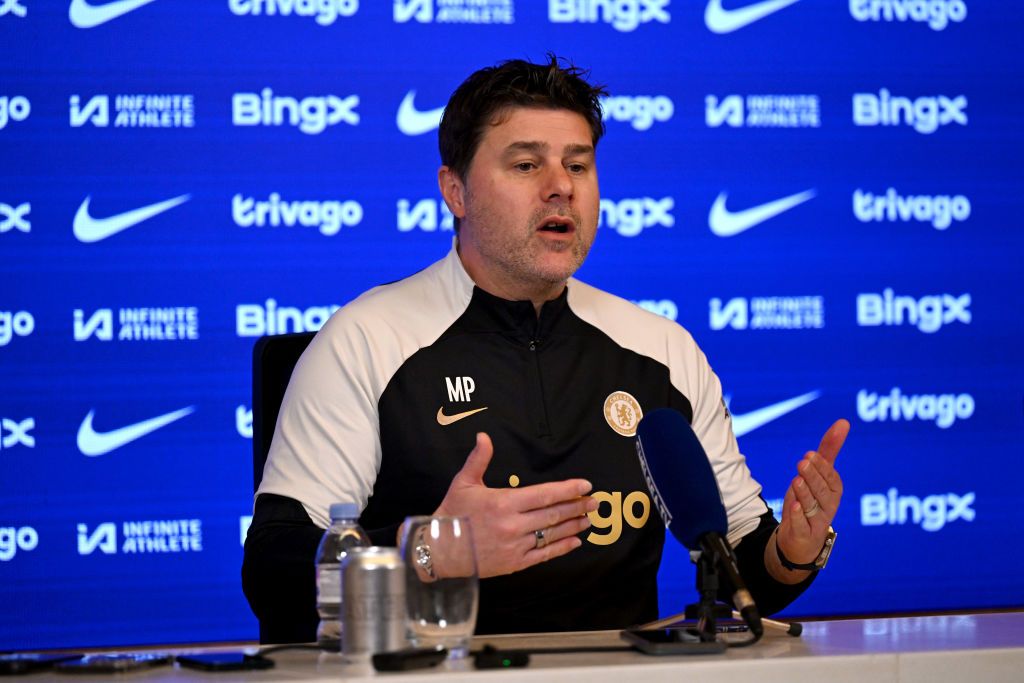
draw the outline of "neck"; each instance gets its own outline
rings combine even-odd
[[[566,286],[566,281],[548,282],[534,280],[524,281],[501,271],[486,268],[469,256],[469,253],[458,247],[457,252],[463,267],[476,286],[494,296],[511,301],[531,301],[538,318],[544,303],[559,297]]]

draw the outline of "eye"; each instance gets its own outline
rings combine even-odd
[[[567,166],[568,171],[575,174],[581,174],[587,172],[587,166],[581,163],[572,163]]]
[[[521,161],[514,164],[514,168],[520,171],[526,172],[532,170],[536,168],[536,164],[531,161]]]

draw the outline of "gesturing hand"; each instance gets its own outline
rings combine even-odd
[[[835,461],[844,443],[850,428],[850,423],[842,419],[837,421],[827,430],[820,443],[817,451],[808,451],[797,467],[798,474],[792,481],[784,499],[782,519],[775,541],[789,561],[799,564],[812,562],[820,552],[825,541],[829,527],[837,512],[843,489],[842,481],[834,466]],[[769,567],[776,563],[770,562],[771,553],[765,552]]]
[[[510,489],[487,488],[482,479],[494,453],[490,436],[478,432],[475,446],[462,468],[455,476],[435,515],[468,517],[471,521],[476,549],[479,576],[483,578],[511,573],[565,554],[579,547],[582,542],[576,535],[591,525],[586,513],[597,509],[598,503],[587,495],[593,486],[584,479],[573,479]]]

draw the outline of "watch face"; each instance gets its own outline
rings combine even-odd
[[[821,569],[825,567],[832,552],[837,534],[834,529],[830,525],[824,545],[821,552],[814,562],[816,568]]]

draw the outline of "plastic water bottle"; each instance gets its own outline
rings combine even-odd
[[[342,635],[341,616],[341,602],[342,598],[340,564],[350,548],[370,546],[370,539],[358,523],[358,506],[353,503],[335,503],[330,506],[331,524],[325,532],[318,547],[316,559],[317,607],[320,620],[317,631],[318,645],[325,650],[340,652]]]

